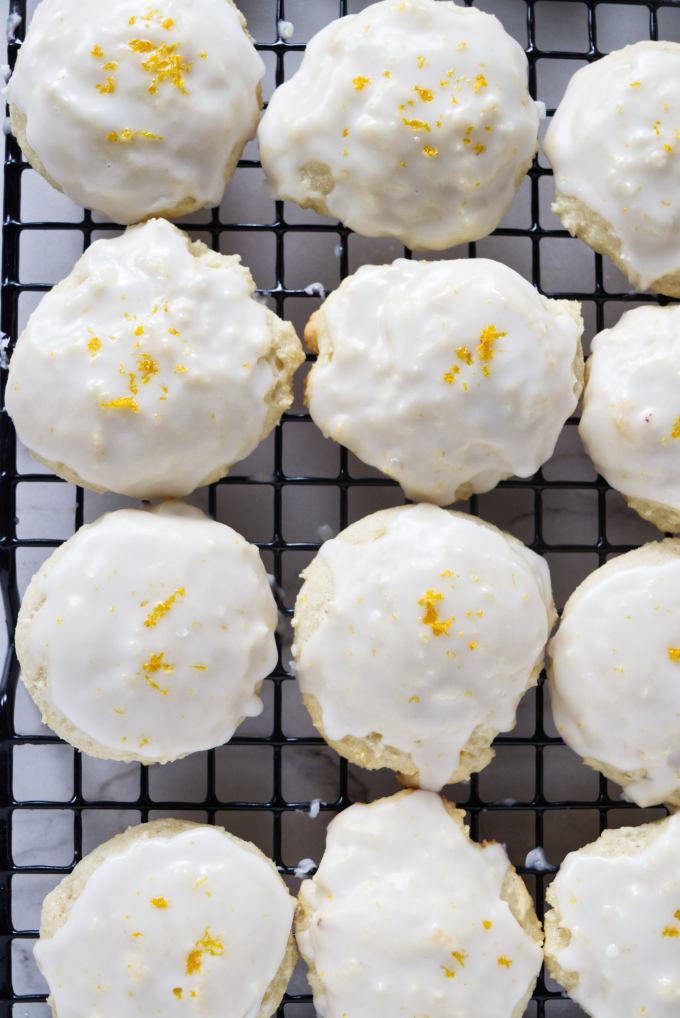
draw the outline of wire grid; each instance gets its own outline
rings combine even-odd
[[[26,461],[5,412],[0,419],[0,574],[9,630],[0,708],[0,779],[1,783],[0,1013],[33,1017],[47,1013],[43,987],[30,959],[41,898],[95,844],[132,823],[166,814],[221,824],[254,841],[274,859],[292,890],[298,887],[294,868],[301,857],[321,858],[327,820],[354,800],[367,801],[398,789],[393,774],[362,772],[337,757],[314,732],[301,710],[289,662],[289,622],[300,571],[327,536],[369,511],[405,501],[399,487],[320,437],[298,398],[266,447],[230,476],[200,493],[197,501],[215,517],[236,526],[234,505],[246,520],[253,507],[270,506],[262,532],[251,533],[274,577],[281,615],[279,664],[264,688],[264,716],[241,727],[229,745],[162,768],[112,764],[101,776],[102,764],[73,751],[34,720],[20,686],[12,639],[25,574],[71,533],[102,510],[102,502]],[[502,840],[534,896],[539,917],[543,915],[545,885],[566,852],[593,839],[604,827],[643,822],[665,814],[663,809],[642,810],[620,799],[618,788],[582,766],[556,735],[542,683],[522,702],[515,731],[496,738],[496,760],[480,775],[446,793],[468,812],[472,837]],[[572,418],[567,422],[554,458],[530,480],[513,479],[461,506],[514,532],[550,562],[559,607],[582,577],[609,558],[655,536],[656,532],[631,514],[582,456]],[[641,38],[680,38],[680,4],[661,0],[624,4],[608,0],[479,0],[477,6],[496,13],[526,48],[532,95],[552,95],[548,116],[572,71],[607,50]],[[567,235],[547,210],[550,170],[539,156],[525,184],[526,219],[507,217],[493,236],[491,254],[523,270],[546,295],[584,301],[588,337],[615,320],[626,307],[657,298],[631,292],[625,279],[607,262]],[[299,329],[321,300],[316,287],[301,285],[288,242],[295,236],[303,246],[322,236],[337,258],[337,282],[363,261],[411,253],[391,243],[354,247],[355,236],[343,226],[276,201],[273,219],[234,221],[217,208],[181,224],[219,249],[274,241],[273,283],[260,291],[280,316],[292,318]],[[94,237],[119,230],[87,212],[75,219],[22,219],[22,181],[30,173],[13,138],[6,139],[1,329],[14,342],[21,320],[20,299],[49,289],[45,280],[25,281],[24,264],[30,243],[49,246],[51,233],[87,248]],[[305,42],[281,42],[278,25],[281,20],[341,16],[367,6],[364,0],[244,0],[240,4],[269,68],[270,91],[294,71]],[[582,1014],[549,979],[540,978],[528,1014],[541,1018]],[[314,1014],[303,973],[297,972],[278,1012],[288,1018]],[[256,150],[250,145],[239,165],[247,183],[261,172]],[[26,0],[10,0],[10,13],[20,16],[19,38],[26,22]],[[454,255],[490,254],[486,241],[456,249]],[[62,507],[55,537],[54,514],[41,523],[40,508]],[[549,862],[531,865],[525,854],[537,846]],[[71,833],[62,842],[49,836],[57,820]],[[9,64],[13,66],[19,43],[9,40]],[[625,34],[608,45],[614,21]],[[320,816],[312,820],[309,804],[320,799]],[[520,244],[524,251],[522,266],[515,264]]]

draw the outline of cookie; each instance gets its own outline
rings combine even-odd
[[[410,247],[439,250],[490,234],[506,213],[536,151],[539,113],[527,90],[527,62],[523,50],[494,17],[472,8],[435,0],[383,0],[333,22],[310,40],[299,70],[274,92],[258,130],[261,162],[275,195],[335,218],[363,235],[395,237]]]
[[[11,361],[5,401],[20,438],[36,458],[67,479],[96,491],[109,490],[139,498],[178,497],[225,475],[232,464],[248,455],[277,423],[292,400],[292,375],[305,356],[293,328],[253,298],[255,283],[237,255],[224,256],[207,248],[162,219],[128,229],[122,237],[96,241],[78,261],[71,274],[44,297],[19,339]]]
[[[378,1018],[400,1014],[447,1018],[455,1014],[481,1014],[504,1018],[522,1018],[542,962],[542,933],[526,888],[510,864],[503,847],[495,843],[478,845],[469,840],[462,812],[429,791],[406,791],[368,805],[354,804],[333,819],[328,828],[327,845],[316,875],[301,885],[296,914],[296,940],[308,967],[316,1011],[323,1018]]]
[[[596,251],[609,256],[637,290],[650,289],[673,296],[680,296],[680,171],[678,167],[680,129],[674,84],[680,73],[680,43],[645,40],[612,52],[578,70],[571,80],[548,129],[543,147],[555,175],[555,198],[552,208],[570,233],[581,238]]]
[[[590,765],[621,785],[627,797],[642,807],[664,802],[680,807],[680,623],[680,540],[672,538],[649,544],[614,558],[587,577],[567,600],[559,627],[548,647],[550,696],[555,723],[564,741]]]
[[[278,613],[258,551],[232,529],[183,504],[169,502],[149,510],[119,509],[82,528],[52,554],[32,579],[23,598],[15,635],[23,680],[47,724],[64,739],[90,755],[121,761],[166,762],[228,741],[241,720],[263,711],[258,689],[278,659],[274,635]]]
[[[85,1015],[116,1015],[120,1018],[152,1014],[199,1014],[212,1018],[223,1014],[226,999],[232,1018],[268,1018],[275,1011],[289,981],[297,955],[291,931],[294,903],[273,863],[252,844],[231,835],[222,828],[166,818],[133,827],[96,848],[45,898],[35,956],[50,989],[49,1001],[55,1018],[81,1018]]]
[[[401,773],[407,782],[438,791],[446,783],[466,779],[494,758],[490,743],[498,731],[514,728],[517,703],[525,690],[536,683],[542,667],[545,645],[555,618],[547,563],[516,539],[474,517],[423,504],[383,510],[359,521],[325,543],[303,574],[305,581],[296,601],[294,654],[298,684],[315,726],[331,746],[351,761],[367,768],[389,767]]]
[[[490,489],[509,475],[531,476],[551,455],[565,420],[575,409],[582,386],[581,318],[579,302],[547,300],[514,270],[487,258],[430,262],[399,259],[391,265],[362,267],[329,296],[305,327],[305,342],[319,357],[307,378],[306,399],[312,417],[323,433],[399,482],[409,498],[444,505]]]
[[[620,1018],[623,1014],[669,1018],[676,1015],[680,993],[677,958],[680,929],[680,816],[676,815],[661,821],[631,828],[604,831],[597,841],[567,855],[546,896],[553,908],[545,916],[546,960],[551,974],[591,1018]]]
[[[78,204],[96,210],[116,222],[130,224],[154,216],[180,216],[206,205],[217,205],[247,141],[255,134],[261,104],[259,83],[265,68],[245,29],[245,21],[231,0],[159,0],[155,7],[128,0],[42,0],[33,17],[7,90],[12,129],[28,162],[52,184]]]
[[[677,395],[680,384],[680,308],[648,305],[626,312],[614,327],[601,332],[592,340],[579,432],[589,456],[610,485],[622,493],[629,506],[663,531],[680,531],[680,404]]]

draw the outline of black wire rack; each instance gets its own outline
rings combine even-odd
[[[393,774],[362,772],[337,757],[314,732],[300,707],[289,659],[289,626],[299,573],[327,536],[368,512],[405,501],[399,488],[319,436],[299,398],[269,441],[230,476],[200,493],[197,501],[215,517],[234,526],[251,519],[250,533],[274,578],[281,615],[279,664],[264,686],[265,714],[241,727],[229,745],[162,768],[115,764],[102,776],[101,765],[66,746],[28,714],[12,641],[24,579],[63,539],[102,510],[102,502],[26,461],[5,411],[0,417],[0,578],[7,620],[7,649],[2,675],[0,714],[0,1014],[35,1018],[46,1015],[45,990],[31,958],[41,898],[94,844],[136,822],[167,814],[219,824],[256,842],[275,861],[293,891],[297,888],[296,866],[302,857],[321,858],[327,821],[354,800],[367,801],[398,789]],[[556,736],[542,683],[521,704],[516,730],[495,739],[496,759],[485,771],[446,793],[468,812],[472,837],[506,842],[511,859],[526,880],[542,918],[545,887],[565,853],[595,838],[604,827],[643,822],[664,815],[663,808],[642,810],[622,800],[618,788],[582,766]],[[550,562],[558,607],[586,574],[609,558],[657,535],[631,513],[588,463],[580,447],[573,418],[566,423],[555,456],[530,480],[513,479],[461,506],[512,531]],[[279,201],[254,207],[246,197],[261,190],[261,167],[251,143],[237,169],[245,202],[195,215],[181,225],[220,251],[269,252],[269,284],[259,291],[275,311],[301,327],[320,301],[319,287],[300,273],[313,271],[320,244],[333,253],[334,276],[322,284],[331,288],[361,263],[411,254],[393,243],[363,242],[343,226]],[[545,101],[551,115],[569,76],[583,64],[620,45],[640,39],[680,39],[680,0],[478,0],[476,6],[496,13],[527,50],[531,94]],[[506,218],[491,239],[457,249],[452,255],[495,257],[516,267],[546,295],[583,301],[587,340],[633,305],[658,298],[635,292],[609,263],[566,234],[549,210],[551,170],[539,155],[518,196],[519,213]],[[24,267],[32,249],[76,245],[79,250],[119,229],[93,215],[26,217],[27,167],[12,136],[7,138],[4,179],[1,329],[12,345],[29,309],[56,279],[30,278]],[[240,0],[267,68],[265,96],[295,70],[307,37],[297,30],[367,7],[365,0]],[[583,1013],[547,978],[540,978],[527,1013],[538,1018],[563,1018]],[[312,1017],[314,1008],[302,972],[297,972],[278,1012],[287,1018]],[[27,19],[26,0],[10,0],[9,66],[14,64]],[[288,17],[296,27],[292,40],[283,41],[281,25]]]

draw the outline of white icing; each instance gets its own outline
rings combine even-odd
[[[439,249],[490,234],[510,206],[520,179],[537,148],[538,114],[526,88],[527,66],[525,54],[494,17],[474,9],[430,0],[384,0],[324,27],[308,44],[300,70],[274,92],[258,131],[262,164],[276,195],[303,204],[323,202],[332,216],[367,236],[394,236],[413,247]],[[326,182],[320,188],[310,182],[308,169],[321,166]]]
[[[259,715],[263,706],[254,689],[277,662],[274,632],[278,614],[257,549],[232,530],[183,505],[168,503],[152,511],[118,510],[79,530],[53,562],[31,582],[29,598],[39,594],[41,601],[28,633],[32,670],[42,669],[47,677],[46,702],[117,759],[167,760],[227,742],[242,717]]]
[[[510,1016],[535,980],[543,958],[540,947],[529,940],[499,895],[509,864],[504,849],[496,843],[480,847],[471,843],[459,825],[448,816],[438,796],[421,791],[385,799],[367,806],[352,805],[329,824],[326,850],[314,879],[303,882],[299,898],[312,912],[310,926],[296,933],[301,952],[314,963],[324,994],[315,996],[315,1007],[322,1018],[376,1018],[421,1015],[437,1018],[465,1015]]]
[[[332,358],[321,356],[308,377],[306,393],[311,415],[324,434],[349,447],[357,456],[398,480],[409,497],[448,505],[465,485],[483,493],[511,473],[529,477],[551,454],[564,421],[576,406],[579,386],[573,363],[580,354],[578,304],[544,299],[522,277],[504,265],[485,259],[422,262],[400,259],[388,266],[363,266],[330,295],[323,306]]]
[[[554,871],[556,867],[549,863],[541,846],[538,846],[528,852],[525,859],[525,866],[530,869],[536,872],[543,873]]]
[[[596,571],[575,591],[565,608],[559,629],[549,645],[551,664],[550,694],[556,725],[565,742],[580,755],[623,771],[641,771],[623,787],[627,796],[643,807],[662,801],[680,785],[680,542],[671,539],[659,545],[648,545],[619,557]]]
[[[317,556],[331,572],[332,599],[325,606],[320,624],[302,645],[294,644],[297,678],[302,692],[314,694],[321,706],[325,733],[331,740],[380,732],[384,744],[410,753],[418,769],[420,786],[439,790],[458,767],[460,751],[478,724],[502,731],[514,727],[516,706],[542,656],[553,618],[547,563],[520,543],[470,517],[424,504],[378,513],[381,536],[354,544],[342,536],[324,543]],[[303,585],[295,614],[303,610],[306,593]]]
[[[95,209],[120,223],[132,223],[151,215],[169,211],[186,199],[196,199],[194,207],[219,204],[224,189],[226,165],[254,133],[259,113],[257,86],[264,73],[264,64],[244,31],[236,8],[225,0],[158,0],[152,5],[134,0],[52,0],[44,0],[36,10],[9,86],[8,98],[27,118],[26,139],[53,180],[77,203]]]
[[[578,982],[569,995],[597,1018],[620,1018],[624,1015],[640,1018],[676,1018],[680,999],[680,979],[678,961],[680,926],[680,816],[675,815],[658,824],[658,835],[642,851],[605,857],[577,851],[567,855],[550,889],[550,898],[560,913],[562,925],[572,933],[568,947],[555,952],[556,961],[564,970],[577,973]],[[649,825],[639,829],[646,834]]]
[[[98,240],[86,251],[67,280],[47,294],[32,315],[12,358],[6,403],[22,441],[43,460],[64,465],[91,486],[145,498],[188,494],[214,472],[248,455],[260,441],[267,410],[266,397],[273,383],[273,371],[266,359],[273,343],[266,311],[251,298],[255,284],[237,256],[223,257],[203,247],[199,257],[188,248],[188,238],[164,220],[152,220],[112,240]]]
[[[289,41],[292,37],[294,33],[294,25],[292,22],[285,20],[278,20],[277,26],[279,37],[284,41]]]
[[[657,279],[680,268],[680,106],[677,101],[676,82],[680,73],[680,44],[645,41],[613,52],[579,70],[572,78],[550,126],[544,142],[544,151],[554,170],[556,191],[579,200],[609,223],[621,241],[621,257],[627,276],[638,289],[645,289]]]
[[[47,981],[59,1018],[91,1016],[126,1018],[151,1015],[220,1014],[228,1000],[230,1018],[254,1018],[285,954],[295,903],[269,862],[217,828],[198,827],[172,836],[154,836],[138,840],[105,858],[88,880],[73,906],[65,923],[50,939],[41,939],[35,947],[35,957]]]
[[[586,388],[579,431],[587,451],[599,471],[611,485],[628,496],[657,502],[680,511],[680,330],[680,308],[647,306],[626,312],[617,325],[598,334],[592,341],[589,380]]]

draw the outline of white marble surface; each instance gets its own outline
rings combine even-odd
[[[74,791],[74,751],[66,745],[28,745],[14,748],[14,796],[23,805],[14,813],[12,849],[17,872],[12,886],[12,916],[18,930],[36,930],[43,895],[58,881],[53,873],[21,873],[23,867],[71,865],[74,851],[74,814],[67,805]],[[282,855],[286,866],[321,857],[329,812],[310,817],[309,802],[335,800],[339,789],[338,757],[330,748],[316,747],[285,747],[282,754],[282,793],[287,801],[308,804],[282,818]],[[480,778],[480,796],[514,808],[481,815],[479,835],[505,841],[513,863],[522,864],[537,843],[534,815],[521,805],[534,796],[534,747],[505,746]],[[598,535],[598,495],[594,490],[551,488],[542,495],[543,539],[568,547],[548,554],[558,606],[598,563],[594,551],[568,551],[569,545],[593,544]],[[132,804],[140,790],[141,767],[82,758],[82,847],[85,852],[140,818]],[[265,803],[273,793],[272,747],[229,746],[216,751],[215,778],[219,801]],[[17,536],[63,540],[73,532],[75,489],[68,484],[20,483],[17,490]],[[338,532],[340,503],[337,487],[290,486],[283,495],[283,537],[290,541],[318,542]],[[338,236],[300,232],[285,236],[286,286],[304,288],[319,281],[328,290],[339,283]],[[205,754],[196,754],[175,764],[148,768],[149,789],[155,808],[150,817],[168,815],[164,802],[181,799],[190,807],[180,815],[202,821],[207,771]],[[80,232],[25,232],[21,244],[21,280],[54,283],[66,275],[83,249]],[[254,541],[267,541],[273,533],[273,487],[220,487],[217,498],[218,516]],[[541,242],[541,278],[544,289],[593,288],[595,257],[581,242],[562,237]],[[333,478],[339,466],[338,446],[324,439],[310,421],[284,424],[284,471]],[[586,4],[541,0],[536,3],[537,40],[541,47],[586,49],[587,39]],[[595,798],[599,778],[564,747],[549,747],[545,753],[544,793],[552,800]],[[271,222],[275,212],[260,170],[241,169],[229,185],[220,209],[223,221]],[[521,488],[502,488],[479,497],[479,514],[527,542],[534,537],[534,492]],[[598,836],[598,817],[595,809],[573,814],[555,810],[545,814],[543,848],[549,864],[558,865],[566,852]],[[648,13],[643,4],[601,4],[597,9],[598,42],[605,51],[648,36]],[[81,211],[29,169],[24,175],[23,220],[79,221]],[[543,475],[551,482],[590,482],[596,475],[571,424],[565,428]],[[275,286],[274,235],[243,232],[224,236],[223,250],[239,250],[262,289]],[[631,512],[615,492],[606,493],[607,538],[615,544],[636,544],[659,536]],[[302,43],[338,12],[337,0],[285,0],[286,17],[293,25],[292,43]],[[272,854],[272,817],[266,810],[223,809],[215,820]],[[478,243],[477,254],[500,259],[526,275],[531,275],[531,247],[528,238],[490,237]],[[545,58],[538,66],[538,97],[553,107],[579,62]],[[403,500],[399,489],[356,485],[349,494],[349,521]],[[46,988],[32,961],[30,939],[16,941],[13,948],[14,989],[19,994],[43,993]],[[398,790],[396,779],[388,772],[369,773],[350,767],[350,794],[364,801]],[[255,40],[273,43],[277,31],[274,0],[241,0]],[[394,241],[349,237],[350,272],[364,262],[389,260],[403,252]],[[283,724],[286,735],[315,735],[293,682],[283,684]],[[508,30],[526,45],[525,0],[482,0],[477,6],[498,14]],[[16,695],[16,733],[27,737],[48,733],[21,684]],[[290,550],[283,555],[283,599],[291,608],[299,585],[298,575],[312,554]],[[274,470],[274,443],[271,437],[235,472],[266,478]],[[273,691],[269,682],[264,686],[265,712],[244,724],[238,734],[267,736],[273,720]],[[531,224],[530,187],[527,179],[503,225],[524,228]],[[48,553],[43,549],[21,548],[16,556],[21,591]],[[110,508],[137,503],[118,496],[84,494],[86,522]],[[320,297],[289,298],[285,311],[300,331]],[[680,6],[659,10],[660,35],[680,41]],[[528,736],[533,730],[536,693],[530,692],[521,704],[516,733]],[[540,222],[545,228],[559,225],[549,209],[553,182],[541,180]],[[315,213],[285,204],[287,221],[304,225],[323,221]],[[559,1001],[546,1008],[548,1018],[568,1018],[582,1014],[574,1004]],[[24,324],[40,296],[29,292],[19,298],[20,325]],[[12,1014],[40,1018],[48,1014],[45,1005],[20,1003]],[[628,290],[625,279],[606,262],[605,284],[615,290]],[[48,473],[18,448],[19,472]],[[595,330],[594,303],[585,301],[586,347]],[[359,479],[378,475],[350,456],[350,472]],[[273,54],[266,54],[265,98],[273,90]],[[612,826],[632,821],[631,812],[622,810],[609,815]],[[608,325],[624,310],[611,300],[604,311]],[[313,1014],[310,1006],[287,1006],[286,1017]],[[283,621],[284,663],[289,661],[290,626]],[[636,810],[635,823],[661,815],[661,810]],[[209,213],[191,216],[196,238]],[[198,491],[189,501],[207,508],[207,491]],[[303,993],[305,982],[301,969],[290,988]],[[286,56],[287,74],[300,62],[298,53]],[[367,6],[364,0],[349,0],[350,12]],[[294,410],[301,410],[301,371]],[[450,789],[454,799],[466,796],[466,788]],[[467,249],[457,249],[442,255],[465,255]],[[105,799],[107,808],[86,805]],[[257,157],[252,143],[245,155]],[[272,556],[263,554],[269,570]]]

